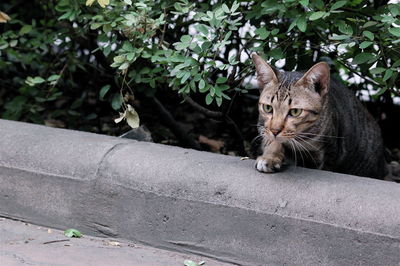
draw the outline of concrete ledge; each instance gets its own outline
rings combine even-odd
[[[284,264],[315,265],[398,265],[400,261],[400,184],[359,177],[300,168],[290,168],[282,173],[269,175],[256,172],[253,167],[254,161],[156,144],[126,140],[93,134],[0,120],[0,216],[16,218],[39,224],[58,228],[77,227],[87,234],[119,237],[138,241],[155,246],[198,253],[228,261],[248,265],[280,265]]]

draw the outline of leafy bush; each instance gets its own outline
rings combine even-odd
[[[85,125],[106,123],[100,118],[110,114],[110,105],[116,111],[127,114],[134,102],[134,96],[151,97],[171,90],[201,109],[204,104],[228,117],[235,99],[251,93],[253,88],[249,82],[254,70],[249,58],[252,52],[257,52],[286,70],[306,69],[317,61],[326,60],[338,76],[346,81],[351,88],[367,92],[377,99],[383,94],[395,96],[399,94],[400,38],[399,5],[377,0],[373,1],[348,0],[338,1],[306,0],[297,1],[291,0],[241,1],[99,0],[21,1],[0,2],[0,10],[11,19],[0,25],[0,109],[3,118],[30,121],[42,123],[46,120],[62,118],[71,127],[79,128]]]

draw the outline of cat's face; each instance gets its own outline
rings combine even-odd
[[[297,72],[289,73],[278,72],[268,65],[262,58],[257,55],[253,55],[253,60],[256,66],[258,79],[261,93],[259,100],[259,131],[265,137],[270,140],[275,140],[281,142],[287,142],[292,138],[299,137],[311,127],[319,118],[329,86],[329,69],[326,63],[318,63],[303,75]]]

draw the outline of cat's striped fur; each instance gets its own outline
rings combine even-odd
[[[273,172],[280,169],[285,155],[296,159],[298,165],[356,175],[378,178],[383,178],[387,173],[384,155],[384,148],[379,127],[372,117],[362,105],[352,92],[340,83],[330,78],[328,65],[324,63],[317,64],[307,72],[289,72],[277,71],[270,67],[259,55],[253,54],[253,60],[256,66],[258,79],[261,93],[259,102],[260,112],[258,130],[263,139],[263,154],[257,159],[256,168],[262,172]],[[297,115],[298,111],[301,114],[295,117],[290,115],[292,113]]]

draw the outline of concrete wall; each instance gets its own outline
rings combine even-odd
[[[279,174],[259,174],[253,167],[254,161],[221,155],[150,143],[132,141],[88,133],[51,128],[23,123],[0,120],[0,216],[10,217],[57,228],[76,228],[87,234],[109,236],[135,240],[155,246],[192,252],[246,265],[400,265],[400,184],[322,171],[292,167]]]

